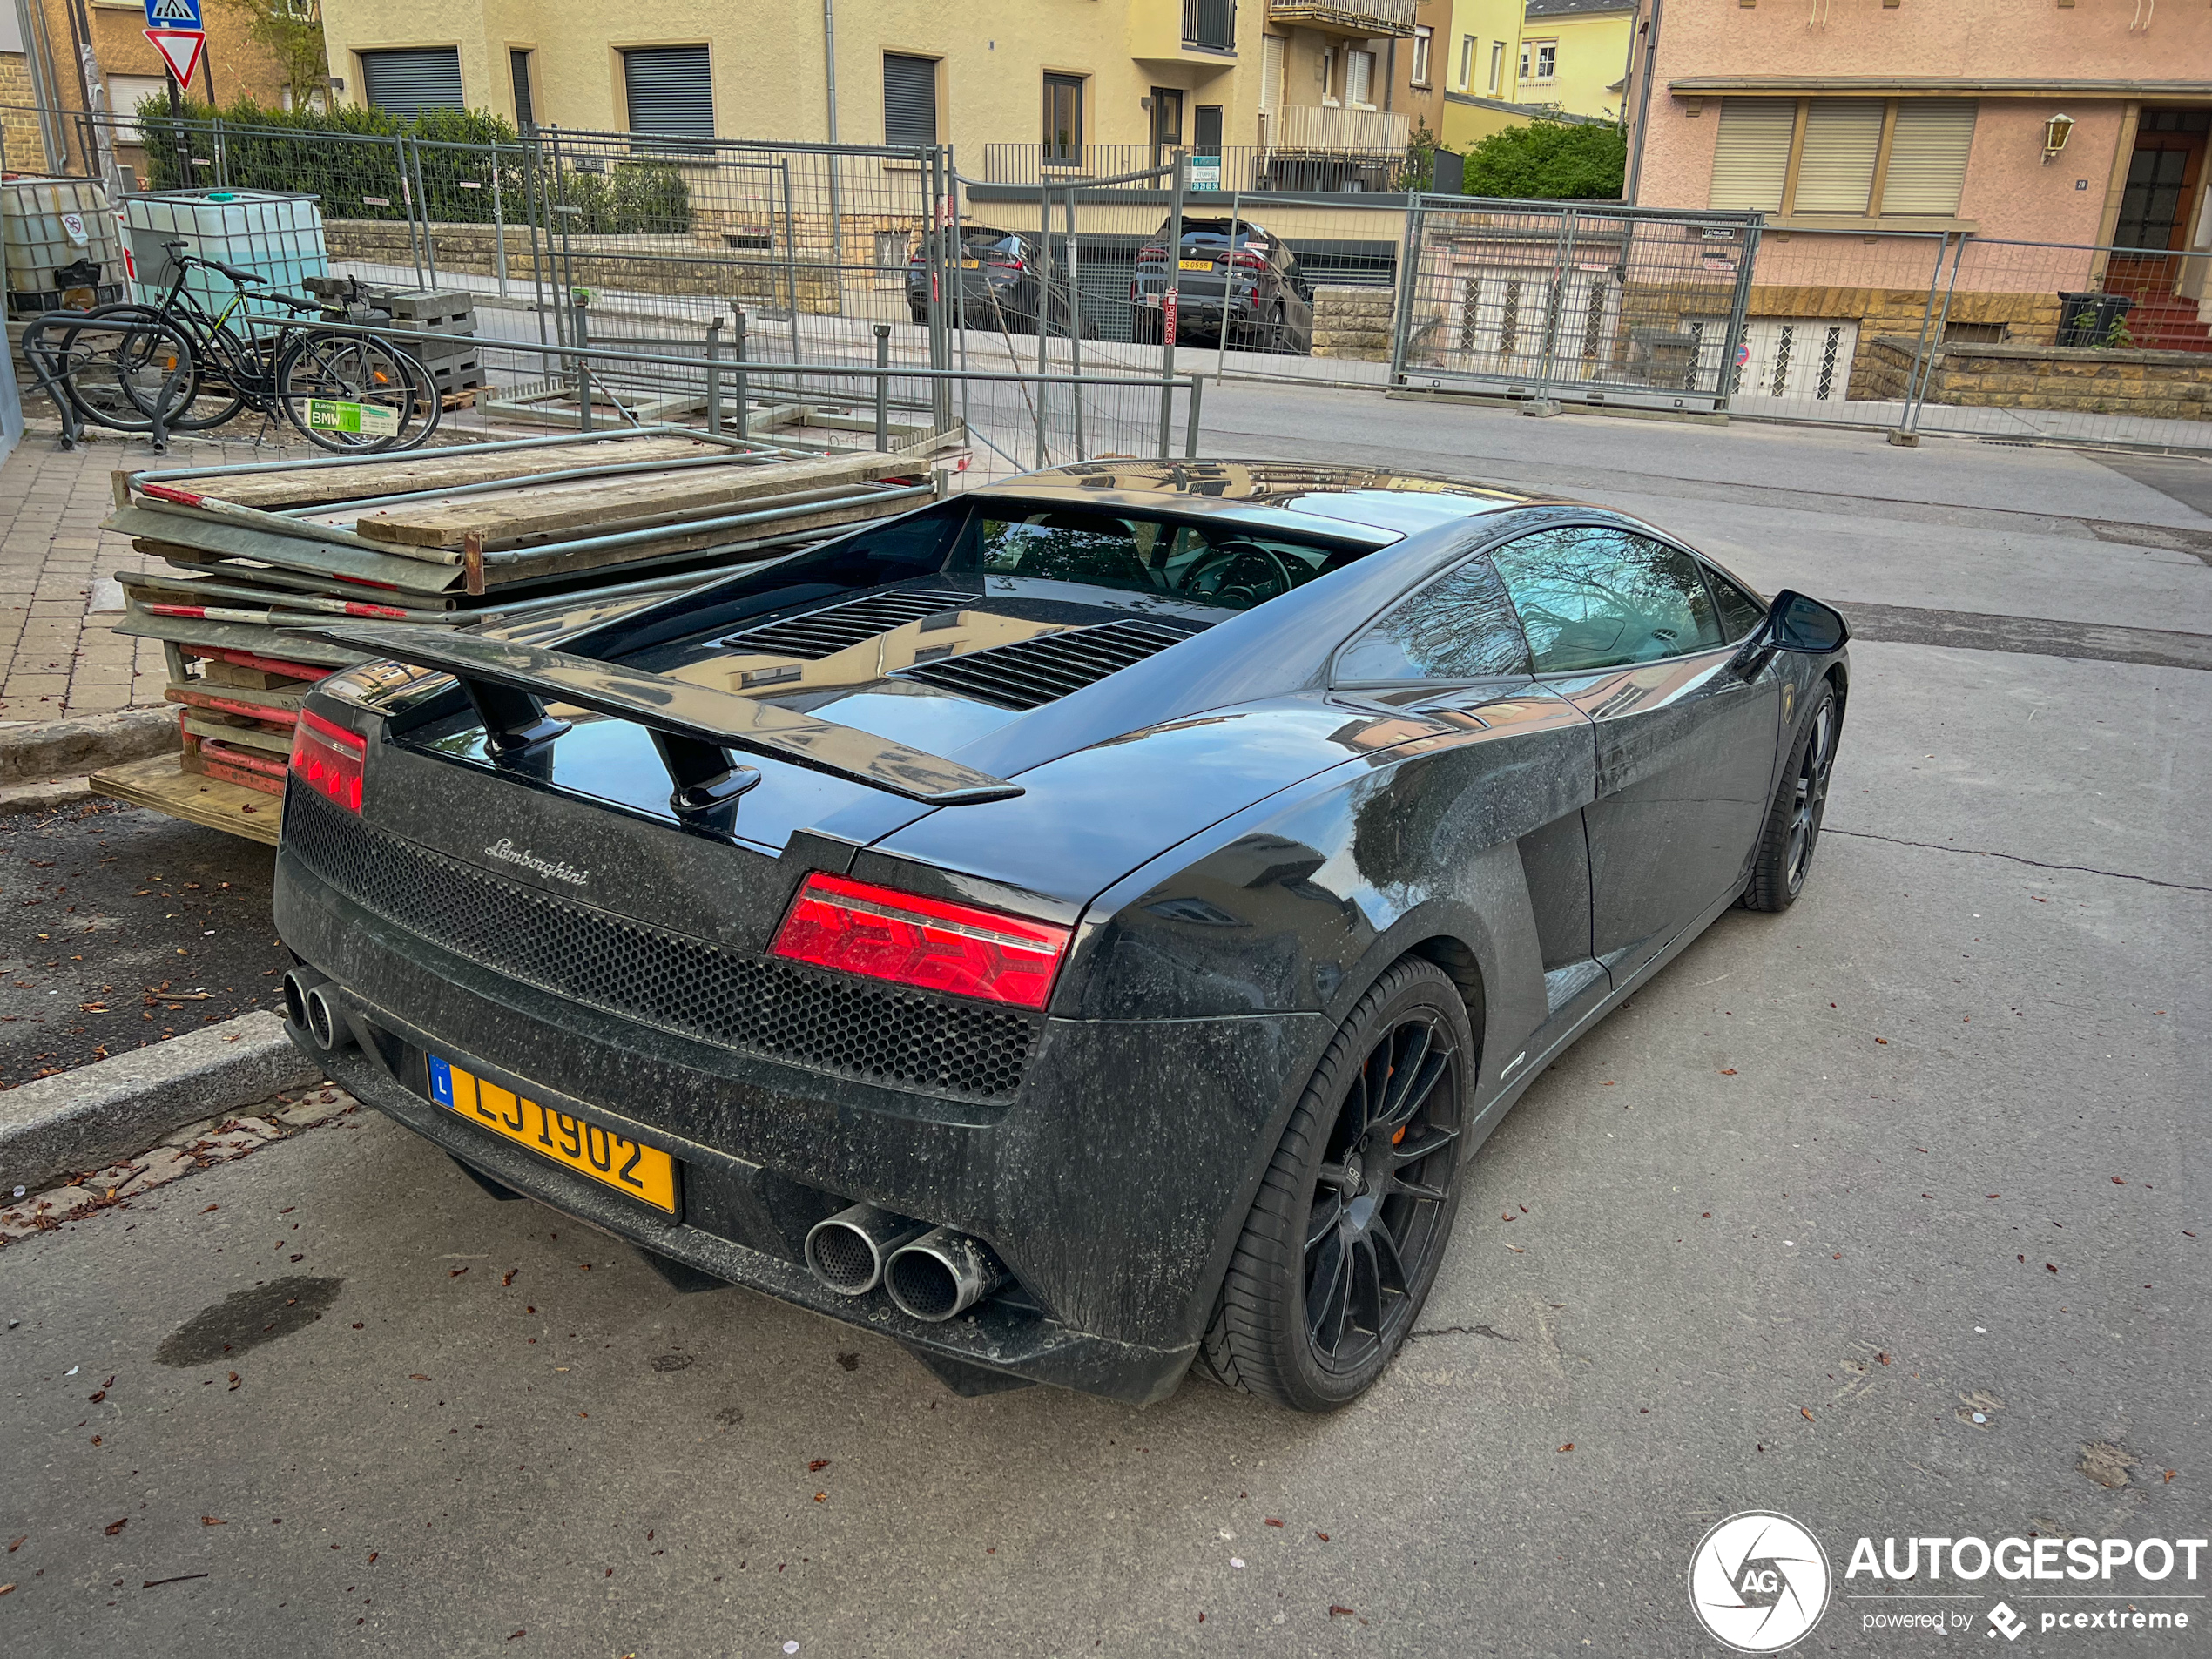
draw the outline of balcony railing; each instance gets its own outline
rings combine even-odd
[[[1268,112],[1266,138],[1271,149],[1322,152],[1403,153],[1411,141],[1411,116],[1406,113],[1362,110],[1337,106],[1294,105]]]
[[[1411,37],[1415,33],[1416,0],[1268,0],[1268,14],[1271,22],[1310,27],[1354,37]]]
[[[1235,0],[1183,0],[1182,40],[1186,46],[1233,51],[1235,48]]]

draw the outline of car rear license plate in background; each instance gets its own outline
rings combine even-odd
[[[554,1110],[484,1080],[440,1057],[431,1055],[428,1059],[431,1098],[471,1122],[526,1147],[566,1168],[673,1214],[677,1211],[673,1160],[666,1152],[629,1140],[596,1124]]]
[[[1191,260],[1186,259],[1179,261],[1180,268],[1185,271],[1204,272],[1211,273],[1214,268],[1214,262],[1207,260]]]
[[[981,268],[981,261],[975,260],[964,259],[961,261],[961,268],[971,270]]]

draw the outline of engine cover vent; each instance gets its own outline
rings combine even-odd
[[[1128,619],[1057,632],[917,664],[894,672],[893,677],[919,681],[1015,709],[1034,708],[1077,691],[1190,637],[1189,631],[1146,620]]]
[[[974,596],[956,591],[898,590],[867,596],[738,631],[719,643],[725,646],[741,646],[744,650],[817,660],[907,624],[973,604]]]

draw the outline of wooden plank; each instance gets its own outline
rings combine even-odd
[[[285,783],[281,776],[273,776],[249,766],[234,752],[219,755],[202,754],[199,771],[208,779],[227,783],[272,797],[281,797]]]
[[[623,479],[590,480],[408,503],[360,516],[355,528],[365,537],[396,546],[458,549],[470,534],[482,536],[486,549],[499,550],[531,544],[570,532],[610,534],[631,521],[644,523],[677,514],[702,516],[716,507],[784,494],[842,486],[914,470],[910,460],[867,453],[830,460],[681,469]]]
[[[305,697],[305,688],[292,692],[256,691],[247,688],[188,683],[165,687],[164,699],[215,712],[245,717],[288,728],[296,722],[298,710]]]
[[[270,755],[288,757],[293,745],[291,733],[268,731],[252,725],[231,725],[220,718],[192,711],[185,714],[185,730],[197,736]]]
[[[475,446],[455,446],[361,466],[324,467],[268,473],[245,470],[228,476],[219,473],[181,482],[179,487],[237,504],[268,510],[535,475],[584,466],[622,464],[718,452],[725,447],[680,434],[617,437],[530,450],[471,453]]]
[[[210,777],[183,772],[174,754],[163,754],[95,772],[89,779],[95,792],[273,846],[278,840],[281,815],[280,804],[262,791]]]

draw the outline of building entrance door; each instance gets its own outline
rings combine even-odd
[[[2208,133],[2212,132],[2212,110],[2146,110],[2141,114],[2114,236],[2116,247],[2176,251],[2185,246],[2192,211],[2202,179]]]

